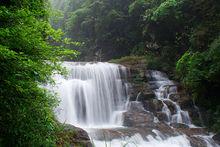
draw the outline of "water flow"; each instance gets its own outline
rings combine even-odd
[[[165,139],[159,135],[158,135],[155,137],[148,135],[147,138],[148,141],[144,140],[140,134],[136,134],[130,137],[126,137],[122,139],[115,139],[111,141],[104,141],[106,142],[100,141],[95,141],[95,145],[98,147],[167,147],[165,146],[174,147],[191,147],[190,143],[185,135],[183,135],[172,137]]]
[[[170,137],[165,136],[158,130],[151,130],[156,136],[149,135],[144,138],[139,133],[133,134],[132,133],[128,136],[121,137],[111,140],[97,140],[92,134],[95,129],[95,134],[103,129],[111,132],[112,127],[122,127],[123,118],[123,114],[129,107],[131,103],[129,100],[129,90],[130,84],[126,82],[126,73],[126,68],[119,65],[107,63],[80,63],[66,62],[62,65],[68,69],[70,74],[65,78],[57,74],[55,78],[57,85],[54,90],[60,95],[60,104],[56,111],[57,116],[60,122],[74,125],[85,129],[90,136],[95,147],[120,147],[124,146],[129,147],[161,147],[165,146],[176,147],[191,147],[190,143],[186,135],[182,135]],[[156,85],[155,92],[157,96],[164,104],[163,110],[167,115],[169,119],[169,122],[179,122],[189,124],[191,123],[187,114],[187,112],[181,110],[179,106],[168,97],[172,93],[176,93],[176,86],[171,86],[175,84],[159,72],[151,72],[152,80],[152,84]],[[172,115],[167,104],[167,100],[175,105],[176,113]],[[212,145],[211,139],[207,138],[204,139],[207,144],[207,146]],[[168,84],[170,88],[166,88]],[[157,119],[154,123],[158,123]],[[124,127],[123,129],[128,129],[129,128]],[[205,136],[199,136],[200,138]]]
[[[127,92],[125,88],[124,83],[121,79],[121,75],[126,76],[126,68],[114,64],[106,63],[81,63],[65,62],[64,65],[70,72],[69,77],[65,78],[57,76],[56,80],[58,84],[57,91],[61,98],[61,102],[58,108],[60,110],[58,114],[58,118],[60,121],[82,127],[90,127],[110,125],[120,125],[122,112],[125,110],[125,104],[127,97]]]
[[[150,80],[150,86],[154,88],[154,92],[156,96],[157,99],[161,100],[163,105],[162,112],[166,114],[167,118],[167,122],[168,124],[173,123],[181,123],[189,125],[191,125],[191,123],[189,115],[187,111],[183,111],[179,105],[177,103],[170,99],[170,96],[174,94],[174,95],[177,94],[177,87],[173,81],[169,80],[166,74],[159,71],[149,70],[147,75]],[[172,114],[171,111],[168,105],[169,105],[173,106],[175,110],[174,111]]]

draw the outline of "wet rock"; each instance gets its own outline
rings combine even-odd
[[[187,138],[191,141],[190,142],[191,146],[194,147],[207,147],[207,145],[205,141],[200,138],[192,136],[192,137]]]
[[[175,128],[189,128],[189,126],[185,124],[181,123],[171,123],[170,125]]]
[[[154,93],[150,88],[149,84],[145,82],[142,81],[138,83],[132,83],[131,95],[131,99],[129,100],[135,101],[138,97],[138,101],[150,100],[151,99],[155,98],[155,94]]]
[[[148,101],[143,101],[143,107],[148,111],[155,113],[162,110],[163,106],[163,105],[162,101],[161,101],[157,99],[153,99]]]
[[[166,114],[162,112],[157,112],[156,115],[159,120],[159,121],[168,122],[168,119]]]
[[[92,147],[92,144],[88,135],[86,131],[82,129],[69,124],[65,124],[64,127],[63,131],[58,135],[61,138],[63,138],[59,140],[61,141],[58,141],[57,145],[60,146],[62,146],[66,144],[64,143],[69,143],[71,147],[72,146],[76,146],[78,145],[84,147]]]
[[[154,105],[151,104],[151,101],[147,100],[146,100],[142,102],[144,109],[148,111],[153,112],[155,111],[155,109]]]
[[[168,137],[175,136],[179,135],[179,133],[177,132],[167,124],[162,122],[158,122],[160,123],[157,123],[154,129],[157,130],[159,130],[162,134],[168,138]]]
[[[215,142],[219,144],[220,144],[220,133],[218,133],[212,137]]]
[[[128,135],[126,134],[119,133],[121,132],[116,130],[117,129],[93,129],[91,130],[90,131],[90,135],[91,135],[93,139],[98,140],[105,141],[109,141],[115,139],[117,139],[123,137],[123,135]]]
[[[129,112],[125,112],[123,115],[124,119],[123,125],[129,127],[152,127],[156,124],[152,121],[154,121],[154,117],[151,113],[147,112],[143,113],[145,112],[139,113],[141,112],[133,112],[127,111]]]
[[[138,102],[139,101],[149,100],[155,98],[155,94],[153,92],[143,91],[142,91],[138,98]]]
[[[164,101],[163,101],[167,106],[169,109],[172,115],[175,114],[176,114],[176,108],[175,104],[171,101],[170,100],[166,100]]]
[[[169,96],[169,100],[170,98],[171,100],[176,102],[177,101],[181,98],[179,94],[173,93],[175,94],[170,94]]]
[[[141,112],[145,113],[145,108],[144,110],[143,106],[141,102],[133,101],[131,102],[129,102],[128,107],[128,111],[133,112],[131,111],[136,112]]]
[[[139,134],[141,135],[143,139],[147,140],[147,136],[151,135],[151,136],[155,137],[159,135],[162,139],[165,139],[170,137],[180,135],[176,133],[175,132],[175,131],[167,125],[163,123],[157,123],[159,124],[152,127],[124,127],[120,128],[102,129],[94,129],[90,130],[90,135],[91,135],[93,139],[104,141],[110,141],[114,139],[124,138],[133,136],[138,133]]]
[[[139,134],[145,139],[146,139],[145,137],[149,135],[155,135],[152,130],[152,128],[138,127],[137,128],[133,127],[127,127],[125,128],[119,128],[103,129],[94,129],[90,131],[90,135],[91,135],[93,139],[105,141],[110,141],[114,139],[124,138],[125,137],[129,137],[133,136],[138,133]]]
[[[192,136],[204,134],[202,135],[210,135],[206,132],[208,131],[203,128],[176,128],[176,129],[178,132],[186,134],[188,136]]]

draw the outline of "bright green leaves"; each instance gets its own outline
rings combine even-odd
[[[201,52],[192,53],[194,52],[186,52],[177,63],[177,67],[176,68],[179,76],[182,77],[184,82],[189,88],[194,87],[199,87],[199,85],[195,85],[197,81],[198,83],[200,80],[215,81],[220,74],[220,39],[218,38],[210,45],[209,50],[205,51],[200,53]],[[195,80],[195,84],[194,83]]]
[[[1,54],[0,59],[2,61],[10,58],[11,59],[16,59],[17,55],[16,57],[17,53],[15,52],[10,50],[5,46],[0,45],[0,56]]]
[[[68,39],[63,39],[63,32],[60,30],[54,30],[48,22],[47,19],[48,10],[46,9],[47,3],[42,0],[24,0],[18,1],[12,0],[5,6],[0,6],[0,74],[0,104],[1,102],[0,113],[1,118],[0,125],[1,129],[0,146],[55,146],[57,125],[54,115],[53,110],[57,103],[55,96],[46,90],[41,86],[53,81],[51,76],[55,73],[63,73],[66,71],[60,65],[60,59],[65,59],[67,54],[71,58],[75,57],[79,54],[74,50],[65,49],[70,45],[77,45],[79,44]]]
[[[184,84],[192,93],[194,97],[200,105],[202,105],[209,108],[215,110],[217,105],[220,105],[220,101],[218,99],[218,95],[219,97],[218,91],[215,91],[219,88],[220,80],[219,81],[220,73],[220,39],[218,38],[210,45],[209,50],[202,52],[198,52],[194,53],[186,52],[182,57],[177,63],[177,67],[176,67],[178,74],[182,80]],[[207,104],[201,103],[206,99],[207,102],[208,100],[209,105]]]
[[[179,11],[178,10],[178,6],[181,5],[182,1],[183,0],[167,0],[162,3],[160,5],[153,13],[153,15],[151,17],[152,20],[156,21],[162,18],[167,17],[169,16],[167,15],[172,15],[177,19],[180,17],[178,16],[182,13]]]

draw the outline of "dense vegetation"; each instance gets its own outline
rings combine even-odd
[[[220,131],[220,94],[218,91],[220,88],[220,0],[66,0],[62,1],[58,0],[53,0],[53,5],[60,8],[51,20],[54,27],[63,29],[67,36],[82,43],[77,48],[81,53],[80,60],[106,60],[131,55],[133,55],[127,58],[123,58],[124,63],[134,59],[140,60],[147,59],[148,68],[159,69],[170,73],[181,81],[195,102],[201,107],[207,110],[209,116],[207,125],[215,131]],[[60,29],[54,30],[49,23],[50,6],[48,0],[0,0],[0,101],[1,105],[0,110],[0,146],[54,146],[57,140],[57,134],[63,134],[57,132],[60,128],[54,117],[53,110],[57,103],[55,96],[43,88],[47,83],[53,83],[51,76],[54,72],[63,73],[64,71],[58,61],[65,59],[67,54],[77,55],[76,51],[65,50],[66,44],[72,48],[76,48],[77,42],[70,42],[70,40],[62,37],[63,33]]]
[[[220,9],[220,0],[128,0],[66,0],[64,6],[61,2],[54,0],[54,5],[60,8],[60,19],[56,24],[53,20],[55,26],[63,28],[69,37],[84,43],[79,49],[82,53],[80,59],[83,60],[101,60],[99,59],[108,60],[112,58],[118,58],[127,55],[144,55],[148,61],[149,68],[158,69],[163,70],[172,74],[176,73],[175,77],[182,81],[184,85],[196,103],[207,110],[211,115],[207,124],[216,130],[220,130],[220,96],[218,91],[220,88]]]
[[[56,132],[59,128],[53,113],[53,109],[57,102],[54,95],[51,94],[43,88],[43,85],[49,82],[52,82],[51,75],[55,72],[62,72],[64,71],[57,62],[67,53],[76,53],[73,51],[64,50],[63,46],[50,45],[55,42],[62,43],[61,36],[63,33],[59,30],[54,30],[48,22],[49,14],[49,6],[47,1],[43,0],[1,0],[0,3],[0,74],[0,101],[1,105],[0,110],[0,146],[54,146],[56,141]]]

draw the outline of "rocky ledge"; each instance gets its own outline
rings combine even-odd
[[[128,81],[131,85],[130,96],[130,110],[124,113],[124,121],[123,123],[126,128],[113,130],[115,137],[109,138],[110,139],[114,138],[119,135],[120,136],[131,136],[128,132],[133,132],[132,134],[136,132],[140,133],[142,137],[146,139],[147,135],[155,136],[155,130],[160,131],[164,138],[174,136],[181,135],[185,134],[193,147],[205,147],[209,144],[215,146],[219,146],[214,143],[219,143],[219,135],[215,135],[212,140],[211,137],[206,129],[201,127],[193,128],[188,126],[184,124],[176,123],[167,124],[168,120],[166,115],[161,111],[164,103],[167,105],[171,112],[171,114],[175,114],[175,105],[169,101],[163,101],[156,99],[153,90],[155,88],[150,85],[150,77],[147,76],[147,71],[145,62],[138,63],[134,64],[129,64],[129,62],[124,63],[118,63],[127,67],[130,71],[127,77]],[[177,93],[171,94],[169,98],[173,101],[177,103],[184,111],[188,111],[193,123],[197,125],[202,126],[201,116],[199,113],[198,108],[194,105],[192,100],[187,94],[182,86],[178,83],[174,82],[175,86],[177,86]],[[103,132],[108,132],[108,136],[111,136],[111,131],[105,130]],[[125,131],[126,129],[131,131]]]
[[[57,136],[58,136],[59,140],[57,142],[57,146],[60,147],[66,146],[79,147],[77,146],[82,147],[92,147],[92,144],[88,135],[86,131],[82,129],[69,124],[65,124],[63,125],[62,123],[63,128],[62,131],[59,132]]]

